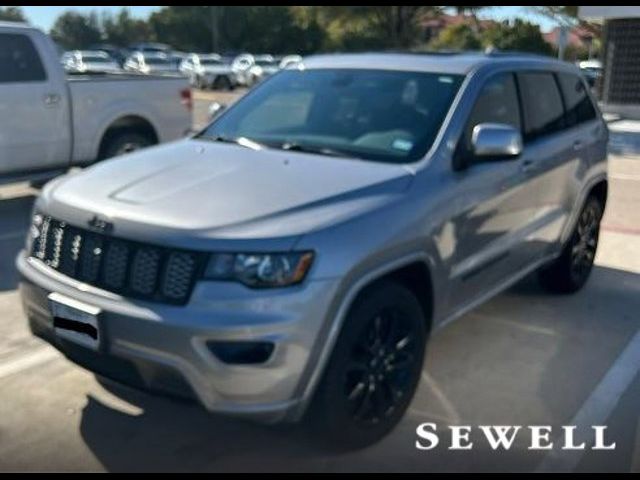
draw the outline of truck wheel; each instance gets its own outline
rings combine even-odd
[[[554,293],[573,293],[582,288],[588,279],[593,265],[598,243],[600,223],[603,212],[603,207],[600,201],[594,196],[590,196],[585,203],[570,239],[564,247],[561,254],[554,262],[540,270],[539,279],[544,288]]]
[[[399,421],[408,407],[417,387],[421,375],[427,335],[426,322],[420,303],[408,289],[394,282],[384,281],[373,286],[356,300],[348,315],[313,401],[307,417],[309,424],[328,447],[341,449],[357,449],[373,444],[392,430]]]
[[[232,89],[232,85],[231,82],[228,77],[224,76],[220,76],[216,78],[216,79],[213,86],[215,90],[223,90],[228,91]]]
[[[205,90],[207,88],[207,84],[204,78],[199,76],[197,76],[196,79],[196,87],[201,90]]]
[[[154,141],[149,136],[142,133],[132,132],[114,133],[106,140],[101,152],[100,159],[101,160],[125,154],[153,145]]]

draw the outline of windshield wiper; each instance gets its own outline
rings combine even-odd
[[[245,137],[229,137],[222,135],[218,135],[214,137],[202,136],[201,138],[216,142],[235,144],[243,147],[248,148],[255,150],[260,150],[268,147],[267,145],[260,143]]]
[[[352,153],[332,148],[291,142],[284,142],[280,147],[281,149],[289,151],[297,151],[305,153],[310,153],[323,155],[330,156],[354,158],[360,158]]]

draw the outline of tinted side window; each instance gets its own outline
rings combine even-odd
[[[531,140],[560,131],[565,127],[563,103],[556,81],[552,73],[540,72],[518,73],[518,80],[522,96],[525,115],[525,140]]]
[[[581,78],[576,75],[565,73],[559,73],[558,78],[563,96],[565,101],[567,126],[573,126],[596,118],[596,111],[586,91],[585,85]]]
[[[464,135],[464,145],[467,151],[471,152],[471,139],[474,127],[479,124],[484,123],[498,123],[510,125],[521,131],[521,118],[519,106],[517,90],[513,74],[502,74],[493,77],[484,85],[476,101],[465,128]]]
[[[0,34],[0,83],[46,81],[46,74],[38,54],[32,42],[27,36],[19,34]]]

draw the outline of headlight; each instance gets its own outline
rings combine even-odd
[[[244,254],[217,253],[211,256],[204,275],[206,279],[228,281],[236,281],[255,288],[282,287],[300,283],[305,277],[313,261],[313,252],[294,252],[292,253]]]

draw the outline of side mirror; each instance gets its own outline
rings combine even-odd
[[[472,148],[474,156],[479,157],[493,157],[497,159],[504,159],[516,157],[522,153],[523,146],[521,133],[511,125],[492,123],[482,123],[474,127],[471,140]]]
[[[214,102],[210,104],[208,111],[209,116],[209,120],[212,120],[228,107],[224,103]]]

